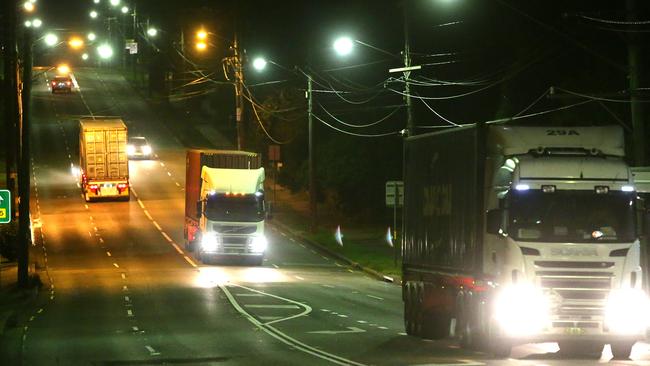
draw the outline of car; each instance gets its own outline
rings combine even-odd
[[[127,154],[129,157],[129,159],[149,159],[153,156],[153,152],[151,147],[148,143],[145,137],[138,136],[136,137],[129,137],[127,147]]]
[[[71,93],[73,84],[72,80],[70,76],[65,76],[59,75],[54,77],[51,82],[51,89],[52,93],[54,93],[58,91],[64,91],[68,93]]]

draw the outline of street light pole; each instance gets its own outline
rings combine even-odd
[[[317,229],[317,209],[314,162],[313,125],[313,114],[312,79],[311,75],[307,74],[307,91],[306,96],[308,100],[307,110],[308,118],[308,164],[309,186],[310,212],[310,229],[313,234]]]
[[[31,117],[30,104],[32,84],[32,70],[33,32],[31,28],[26,28],[24,40],[23,75],[22,79],[23,83],[22,98],[22,117],[20,131],[21,138],[20,139],[21,150],[20,155],[20,169],[18,169],[18,191],[20,199],[19,208],[18,262],[18,283],[19,287],[26,288],[28,284],[29,247],[31,243],[30,218],[30,172],[31,168],[30,159],[30,122]]]
[[[4,22],[4,86],[3,90],[4,102],[4,138],[6,158],[6,186],[16,197],[16,178],[17,150],[17,131],[19,118],[18,107],[17,60],[16,37],[17,10],[18,3],[14,0],[3,2]],[[12,198],[11,207],[12,216],[16,215],[15,204],[16,200]]]

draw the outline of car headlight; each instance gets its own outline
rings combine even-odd
[[[131,145],[127,145],[127,155],[131,155],[135,154],[136,148],[135,150],[135,146]]]
[[[216,251],[221,241],[221,237],[220,237],[215,234],[205,234],[202,236],[201,243],[201,247],[203,251],[211,252]]]
[[[495,318],[505,333],[510,336],[518,336],[535,334],[541,331],[549,325],[550,321],[550,300],[541,290],[532,285],[526,284],[518,284],[503,287],[497,296],[495,304]]]
[[[610,292],[605,310],[605,323],[611,332],[622,334],[637,334],[644,333],[646,328],[650,323],[650,318],[648,312],[650,302],[646,294],[641,289],[617,289]]]
[[[264,235],[257,235],[259,236],[254,236],[251,243],[251,251],[257,253],[262,253],[267,249],[268,243],[268,242]]]
[[[142,153],[146,155],[147,155],[151,154],[152,150],[151,146],[147,145],[143,145],[145,146],[142,146]]]

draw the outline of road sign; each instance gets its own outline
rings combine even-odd
[[[395,206],[399,207],[403,206],[404,189],[402,181],[386,181],[386,203],[387,207],[393,207]]]
[[[136,42],[132,39],[127,39],[125,43],[125,49],[127,49],[129,50],[129,54],[137,54],[138,52],[138,43]]]
[[[0,224],[9,223],[11,220],[11,194],[9,190],[0,190]]]

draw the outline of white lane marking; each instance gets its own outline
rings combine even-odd
[[[196,268],[197,267],[199,267],[187,256],[185,255],[183,256],[186,261],[191,265]]]
[[[108,257],[111,257],[112,255],[108,250],[106,253]]]
[[[162,162],[160,162],[160,166],[163,167],[166,165]]]
[[[129,296],[124,296],[124,300],[127,302],[130,302],[131,301]]]
[[[293,277],[297,278],[295,279],[302,280],[306,280],[302,277],[297,275]]]
[[[158,223],[154,220],[152,220],[153,225],[160,231],[162,231],[162,229]]]
[[[123,292],[127,292],[129,291],[128,286],[124,285],[122,289]]]
[[[283,232],[280,232],[281,235],[287,237],[287,234]]]
[[[250,322],[269,335],[289,346],[296,349],[324,360],[329,361],[338,365],[342,365],[365,366],[365,365],[318,349],[301,342],[274,327],[270,324],[274,322],[282,321],[282,319],[265,323],[262,323],[246,311],[239,305],[225,285],[219,285],[219,286],[235,309],[241,314]],[[244,287],[239,285],[232,284],[231,286]],[[275,295],[268,294],[268,295],[275,296]]]
[[[142,209],[145,209],[145,207],[141,200],[139,199],[137,199],[137,201],[139,205]]]
[[[368,322],[363,320],[358,320],[357,323],[364,324],[366,324]]]
[[[136,326],[132,326],[132,329],[134,332],[138,332],[139,331],[139,327]]]
[[[335,286],[327,284],[322,284],[321,286],[328,288],[335,288]]]
[[[113,265],[117,268],[119,268],[119,265],[117,263],[113,263]]]
[[[384,326],[378,326],[380,327],[376,327],[383,330],[387,330],[388,328]]]
[[[283,317],[275,316],[258,316],[259,319],[264,320],[274,320],[282,318]]]
[[[151,356],[155,356],[160,355],[160,352],[158,352],[152,347],[148,345],[146,345],[145,348],[149,351],[150,355]]]
[[[262,297],[265,295],[254,293],[236,293],[235,296],[242,297]]]
[[[324,312],[328,312],[331,310],[327,309],[319,309]]]
[[[124,280],[126,280],[126,276],[125,273],[121,273],[121,278]]]
[[[289,240],[295,242],[295,239],[293,238],[289,238]]]
[[[274,264],[271,265],[277,269],[281,268],[278,266],[279,265]]]
[[[366,332],[365,330],[360,328],[354,327],[347,327],[347,330],[343,330],[337,331],[333,330],[313,331],[308,332],[306,333],[315,334],[326,334],[331,335],[344,334],[357,333],[361,333]]]
[[[342,314],[338,314],[338,317],[346,318],[349,316]]]
[[[405,336],[408,334],[404,332],[399,332],[398,335]]]
[[[133,311],[131,309],[127,309],[126,312],[127,312],[127,316],[132,317],[134,316]]]
[[[167,172],[168,176],[172,177],[170,176],[172,176],[170,172]]]
[[[149,213],[148,210],[145,209],[143,210],[145,214],[147,217],[148,218],[153,221],[153,219]]]
[[[100,236],[99,241],[100,243],[104,243],[104,241]]]
[[[87,209],[89,209],[89,206],[86,204],[84,204],[84,207]],[[83,199],[83,194],[82,197]]]
[[[177,244],[170,240],[171,244],[174,248],[179,254],[184,255],[184,253],[181,249]]]
[[[179,187],[182,186],[177,182],[174,183]]]
[[[367,294],[366,296],[374,299],[380,300],[384,300],[385,299],[377,296]]]
[[[245,304],[244,306],[248,308],[267,308],[274,309],[272,308],[281,309],[298,309],[301,307],[297,305],[277,304]]]
[[[339,267],[343,267],[343,265],[339,264],[341,263],[335,262],[335,265]]]

